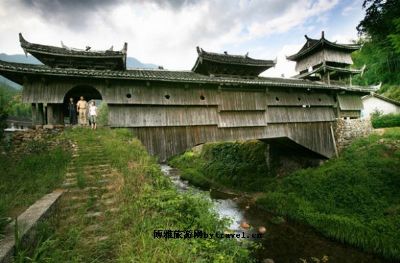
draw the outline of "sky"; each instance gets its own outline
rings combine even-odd
[[[289,77],[296,74],[293,62],[288,62],[284,57],[296,53],[305,42],[304,34],[314,38],[319,38],[323,29],[326,39],[343,43],[349,43],[357,38],[356,27],[365,14],[362,8],[362,0],[0,0],[0,53],[15,54],[23,53],[18,41],[18,33],[21,32],[26,40],[33,43],[61,46],[61,40],[66,46],[83,49],[88,45],[94,50],[104,50],[113,46],[115,50],[122,49],[124,42],[128,42],[128,56],[137,58],[144,63],[152,63],[171,70],[191,70],[197,57],[196,45],[207,51],[243,55],[249,52],[250,57],[260,59],[277,59],[277,65],[261,74],[265,76]]]

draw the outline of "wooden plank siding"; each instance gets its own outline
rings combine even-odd
[[[106,92],[105,97],[108,103],[115,104],[140,104],[163,105],[217,105],[218,103],[217,93],[216,89],[204,88],[197,86],[186,86],[182,85],[178,86],[156,85],[153,84],[149,86],[138,84],[140,85],[121,85],[117,84],[107,89]]]
[[[313,66],[317,65],[324,62],[325,61],[333,62],[342,63],[350,65],[354,63],[353,62],[351,58],[352,57],[347,54],[349,53],[333,50],[328,49],[324,49],[322,50],[317,52],[312,55],[297,62],[296,65],[295,70],[298,72],[308,69]]]
[[[151,106],[127,105],[109,104],[109,124],[113,127],[153,127],[176,126],[208,125],[218,125],[217,107],[181,106]]]
[[[266,110],[266,101],[265,92],[249,91],[250,92],[242,91],[220,91],[218,94],[218,109],[221,111],[244,111],[248,110],[252,111],[257,110]]]
[[[317,106],[331,106],[336,105],[333,96],[325,93],[310,93],[302,92],[304,93],[296,92],[274,91],[271,92],[268,92],[267,100],[268,106],[300,106],[304,105]]]
[[[349,111],[355,111],[363,109],[363,106],[360,96],[355,95],[351,95],[345,94],[347,95],[338,95],[338,103],[340,110]]]
[[[313,122],[334,121],[335,119],[335,113],[333,108],[327,107],[293,107],[268,107],[267,122],[270,123],[286,123],[297,122]]]
[[[69,91],[75,87],[93,87],[101,94],[103,99],[106,101],[108,100],[104,97],[106,86],[104,82],[99,82],[94,81],[90,82],[84,81],[68,80],[61,82],[54,82],[47,80],[43,81],[39,80],[31,81],[24,83],[22,94],[22,99],[24,103],[63,103],[65,96]]]
[[[221,129],[216,126],[200,126],[178,127],[154,127],[130,128],[134,135],[138,137],[146,147],[152,155],[157,155],[160,161],[164,161],[173,156],[193,147],[193,146],[208,142],[259,139],[267,139],[287,137],[307,148],[326,157],[330,157],[334,155],[334,150],[332,140],[330,133],[330,122],[317,122],[314,123],[274,124],[262,127],[253,127],[227,128]]]
[[[218,127],[222,128],[227,127],[243,127],[254,126],[252,127],[259,126],[267,126],[267,120],[265,111],[223,111],[218,113]]]

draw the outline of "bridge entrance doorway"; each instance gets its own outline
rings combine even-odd
[[[102,96],[98,90],[91,86],[76,86],[67,92],[64,98],[63,104],[63,108],[64,124],[71,125],[82,124],[86,125],[90,125],[89,110],[89,105],[93,103],[97,106],[97,114],[98,116],[100,106],[103,103]],[[86,105],[85,108],[80,108],[81,114],[76,106],[81,97],[88,103],[79,105]]]

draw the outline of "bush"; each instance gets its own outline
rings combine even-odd
[[[395,127],[400,127],[400,114],[385,114],[387,115],[383,115],[379,116],[380,115],[374,116],[372,118],[372,126],[375,128]]]
[[[179,168],[182,172],[181,177],[197,186],[204,187],[212,185],[213,187],[220,188],[228,187],[240,191],[260,191],[264,189],[272,179],[272,177],[268,170],[267,164],[265,158],[266,144],[260,141],[235,142],[208,143],[203,146],[201,153],[189,151],[182,155],[174,157],[169,163],[173,166]]]
[[[109,112],[108,105],[106,103],[102,102],[99,107],[98,114],[98,124],[101,126],[107,126],[108,124],[108,116]]]

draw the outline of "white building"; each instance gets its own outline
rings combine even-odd
[[[364,108],[361,112],[361,118],[369,118],[372,113],[378,111],[382,113],[382,114],[399,113],[400,115],[400,102],[383,96],[375,93],[371,93],[370,95],[365,95],[367,96],[362,97],[363,107]]]

